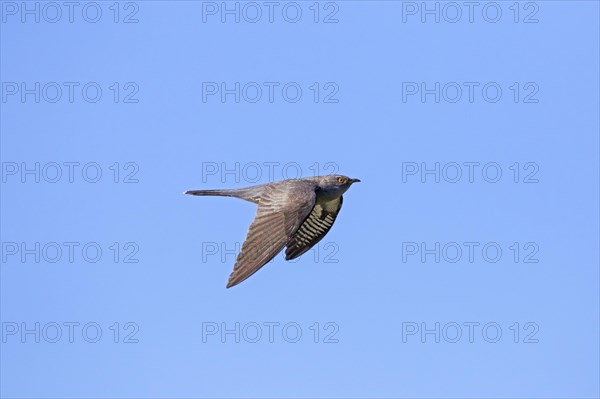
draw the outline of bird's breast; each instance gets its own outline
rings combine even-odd
[[[339,204],[340,199],[340,195],[336,193],[337,194],[331,195],[326,195],[326,193],[322,193],[317,196],[316,203],[318,205],[328,212],[336,212]]]

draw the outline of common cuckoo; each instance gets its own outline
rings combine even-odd
[[[343,199],[342,195],[353,183],[361,181],[340,175],[328,175],[314,177],[286,180],[239,189],[186,191],[185,194],[200,196],[222,196],[235,197],[258,204],[256,216],[251,225],[228,281],[227,288],[237,285],[252,275],[267,263],[286,246],[285,259],[290,260],[301,256],[321,240],[331,228],[341,208]]]

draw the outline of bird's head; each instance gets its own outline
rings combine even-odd
[[[319,176],[319,186],[322,190],[326,191],[340,195],[347,191],[352,184],[356,182],[360,182],[360,180],[347,177],[347,176],[332,174],[333,175]]]

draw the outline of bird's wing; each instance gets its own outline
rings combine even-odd
[[[294,234],[313,208],[316,200],[315,185],[287,182],[287,184],[267,186],[260,198],[256,216],[250,227],[245,241],[240,252],[228,281],[227,288],[238,284],[252,275],[279,253]]]
[[[324,204],[317,203],[311,212],[287,245],[286,252],[286,260],[294,259],[305,253],[316,244],[325,236],[332,226],[342,206],[343,200],[342,195],[337,199],[329,201]]]

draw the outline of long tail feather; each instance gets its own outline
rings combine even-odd
[[[236,190],[190,190],[183,193],[186,194],[198,196],[237,196]]]
[[[260,186],[256,186],[247,188],[239,189],[210,190],[193,190],[184,192],[184,194],[199,196],[222,196],[239,198],[247,201],[252,202],[257,204],[264,189],[264,185]]]

